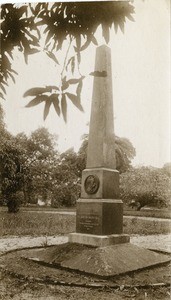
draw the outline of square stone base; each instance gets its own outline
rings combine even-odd
[[[123,203],[121,200],[107,199],[81,199],[77,200],[76,223],[76,233],[82,233],[95,235],[106,236],[114,234],[122,234],[123,230]]]
[[[71,243],[75,243],[92,246],[103,247],[112,245],[125,243],[129,243],[130,239],[129,235],[123,234],[116,234],[105,236],[99,236],[90,234],[74,233],[70,233],[68,236],[69,242]]]

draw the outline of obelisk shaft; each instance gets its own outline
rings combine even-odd
[[[86,168],[82,173],[81,197],[77,201],[76,226],[76,233],[70,234],[69,241],[91,245],[102,245],[102,239],[105,245],[121,242],[127,242],[128,238],[123,235],[123,204],[119,197],[119,173],[116,169],[115,156],[113,108],[112,79],[111,64],[111,50],[106,46],[104,45],[97,48],[96,53],[95,69],[93,74],[94,76],[94,81],[92,103],[89,138],[87,163]]]
[[[101,45],[103,46],[98,47],[96,53],[94,80],[92,102],[91,114],[90,125],[89,138],[87,158],[87,163],[86,168],[98,168],[102,167],[105,168],[116,169],[115,153],[114,142],[114,132],[113,109],[113,99],[112,82],[111,59],[111,52],[110,48],[105,45]]]

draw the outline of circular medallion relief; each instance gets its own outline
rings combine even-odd
[[[91,194],[92,194],[96,193],[99,187],[99,178],[95,175],[89,175],[85,180],[84,186],[85,188],[86,193]]]

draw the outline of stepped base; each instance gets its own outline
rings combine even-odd
[[[131,240],[130,239],[129,235],[125,234],[119,234],[107,235],[99,236],[91,234],[75,233],[71,233],[68,235],[69,241],[69,242],[92,246],[101,247],[118,244],[127,243]]]
[[[120,244],[104,247],[95,247],[78,244],[70,243],[60,245],[46,248],[39,249],[35,249],[24,251],[22,257],[44,264],[51,266],[63,268],[73,271],[77,271],[106,278],[108,277],[126,273],[165,263],[169,262],[171,259],[168,255],[159,254],[149,250],[143,249],[129,243]]]
[[[61,266],[66,268],[104,277],[107,277],[125,273],[138,270],[170,261],[170,259],[164,255],[153,252],[149,250],[143,249],[128,243],[123,244],[119,244],[106,247],[102,247],[98,248],[85,250],[81,253],[61,263]]]

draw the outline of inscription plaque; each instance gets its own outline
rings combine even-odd
[[[100,184],[99,178],[95,175],[89,175],[85,180],[84,186],[85,188],[86,193],[89,194],[93,194],[97,192],[99,187],[99,182]]]
[[[83,232],[88,232],[94,230],[98,227],[99,227],[100,221],[100,217],[98,215],[92,214],[83,214],[79,216],[79,226],[82,228]]]

